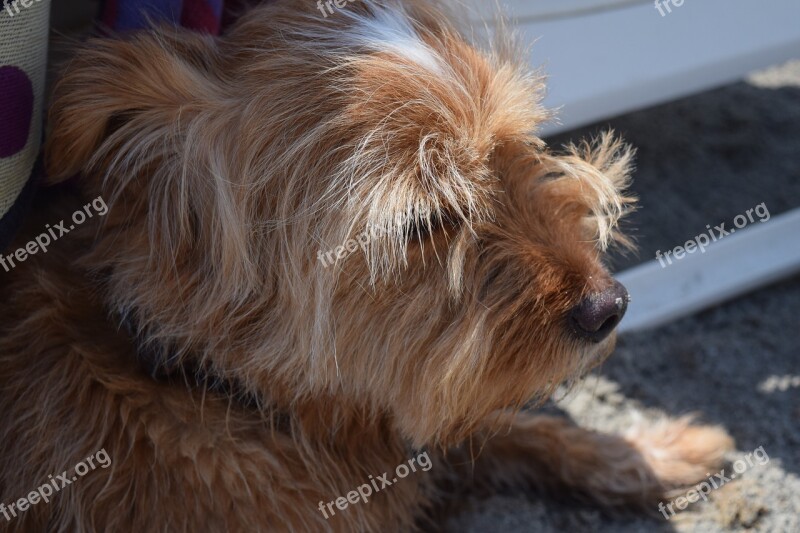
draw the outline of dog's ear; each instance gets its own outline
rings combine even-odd
[[[101,39],[89,41],[70,64],[56,88],[50,111],[50,131],[46,145],[46,160],[49,180],[53,183],[81,174],[78,184],[90,198],[99,195],[107,200],[111,215],[104,218],[107,223],[138,220],[139,224],[129,224],[139,234],[126,236],[132,241],[146,240],[151,264],[167,270],[174,267],[173,258],[184,256],[203,245],[208,263],[233,279],[241,279],[246,260],[249,226],[245,221],[245,211],[233,199],[240,190],[232,182],[233,170],[219,167],[236,158],[227,156],[235,142],[227,138],[239,115],[224,115],[239,102],[222,80],[222,63],[218,39],[178,29],[159,28],[123,40]],[[258,278],[251,267],[247,279]]]
[[[94,39],[87,42],[68,65],[54,92],[54,97],[49,114],[50,131],[46,145],[47,170],[51,182],[58,182],[81,172],[100,170],[121,147],[131,157],[131,147],[145,158],[149,155],[143,151],[152,146],[147,141],[167,132],[184,112],[214,94],[212,70],[216,46],[213,38],[199,36],[178,30],[161,29],[124,39]]]

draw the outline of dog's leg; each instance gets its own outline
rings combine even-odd
[[[480,433],[450,456],[451,463],[467,470],[477,485],[535,487],[548,490],[559,490],[578,498],[592,501],[608,507],[649,505],[659,500],[670,489],[694,484],[716,470],[725,453],[733,444],[732,440],[721,428],[692,425],[689,418],[666,420],[634,428],[625,435],[612,435],[584,429],[564,419],[521,412],[516,415],[503,413],[493,431]]]

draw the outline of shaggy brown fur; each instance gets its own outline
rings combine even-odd
[[[81,195],[106,199],[110,210],[0,279],[4,299],[0,314],[0,502],[11,503],[103,447],[113,466],[91,473],[4,525],[18,531],[388,531],[417,527],[448,487],[478,484],[547,487],[610,506],[652,502],[667,488],[697,481],[718,461],[731,442],[722,430],[673,421],[620,438],[591,432],[559,420],[518,412],[523,403],[546,399],[558,384],[581,375],[613,350],[613,337],[596,345],[573,337],[565,318],[583,297],[612,283],[601,258],[631,200],[624,193],[631,154],[609,135],[556,156],[534,133],[547,114],[540,105],[542,82],[507,43],[480,51],[429,1],[354,3],[324,19],[311,1],[284,1],[251,10],[224,38],[214,39],[165,28],[119,40],[91,40],[70,64],[55,93],[47,152],[49,172],[55,182],[80,172]],[[317,509],[411,458],[424,446],[434,465],[327,519]],[[374,227],[381,230],[369,246],[326,269],[317,256]],[[53,205],[33,233],[84,204]],[[144,358],[169,379],[153,379],[139,364]],[[228,386],[211,387],[202,375]]]

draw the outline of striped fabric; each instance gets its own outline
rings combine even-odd
[[[5,249],[18,228],[40,173],[39,157],[42,131],[42,117],[45,82],[50,5],[50,0],[34,0],[25,7],[19,2],[15,8],[10,6],[0,11],[0,250]]]

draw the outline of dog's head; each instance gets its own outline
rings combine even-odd
[[[121,313],[134,316],[143,336],[175,357],[195,358],[256,388],[278,403],[337,401],[389,419],[414,443],[451,442],[467,435],[493,411],[547,397],[559,383],[579,375],[611,352],[614,328],[625,310],[627,295],[602,266],[602,252],[619,237],[614,229],[632,200],[624,195],[631,153],[609,135],[553,155],[535,133],[548,116],[541,106],[542,81],[508,45],[498,44],[485,53],[467,42],[438,10],[425,2],[362,2],[325,15],[309,2],[281,2],[249,12],[224,38],[215,39],[162,29],[120,40],[92,40],[71,64],[58,87],[51,114],[48,167],[55,180],[81,172],[86,189],[105,198],[111,209],[96,245],[85,260],[108,273],[108,303]]]

